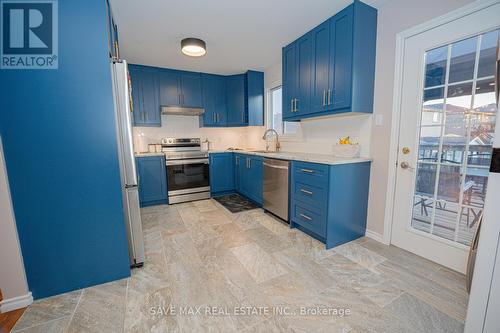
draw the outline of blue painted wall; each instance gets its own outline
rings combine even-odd
[[[29,286],[35,298],[40,298],[125,277],[130,275],[127,244],[122,207],[114,112],[107,41],[105,0],[59,1],[59,70],[0,70],[0,134],[3,138],[8,174],[16,219]]]

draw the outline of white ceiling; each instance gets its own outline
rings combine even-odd
[[[351,0],[192,0],[111,0],[112,10],[118,27],[121,49],[121,57],[131,62],[155,66],[212,73],[227,74],[241,73],[248,69],[263,70],[281,61],[281,48],[351,3]],[[187,37],[196,37],[205,40],[207,44],[207,54],[200,58],[185,57],[180,51],[180,40]],[[369,0],[365,2],[377,8],[387,0]]]

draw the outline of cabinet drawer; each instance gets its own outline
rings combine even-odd
[[[312,163],[298,162],[293,162],[293,179],[294,183],[299,182],[304,184],[318,187],[324,189],[328,187],[328,173],[329,167],[326,165]]]
[[[310,209],[306,208],[298,202],[294,202],[292,208],[292,222],[300,225],[310,231],[322,237],[326,237],[326,215],[320,213],[314,212]]]
[[[297,200],[302,202],[308,205],[312,205],[321,209],[326,210],[327,200],[327,187],[322,187],[312,186],[298,181],[294,181],[292,189],[293,189],[293,200]]]

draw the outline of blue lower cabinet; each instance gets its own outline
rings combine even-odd
[[[263,167],[263,158],[259,156],[243,155],[242,164],[240,164],[241,171],[240,175],[241,177],[240,181],[241,185],[241,192],[250,199],[260,205],[264,204],[263,203],[262,187]]]
[[[290,198],[291,220],[291,226],[296,227],[326,244],[327,249],[334,247],[361,237],[365,235],[370,169],[370,162],[336,165],[332,166],[312,163],[298,162],[292,162]]]
[[[263,203],[262,189],[263,165],[262,166],[263,158],[259,156],[255,156],[244,154],[234,154],[233,158],[235,190],[240,194],[255,202],[257,204],[261,206]]]
[[[146,157],[137,157],[136,160],[138,176],[140,205],[143,207],[159,204],[164,204],[168,203],[167,191],[166,168],[164,156],[150,156]]]
[[[212,196],[216,196],[230,193],[235,191],[235,179],[234,174],[233,153],[216,153],[210,154],[210,162],[209,166],[210,170],[210,184],[211,192]]]

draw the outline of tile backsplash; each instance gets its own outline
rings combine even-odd
[[[148,144],[159,143],[163,137],[199,137],[203,140],[208,139],[210,143],[210,149],[224,150],[231,147],[250,148],[260,149],[261,142],[257,139],[250,142],[247,135],[247,128],[243,127],[225,128],[207,128],[199,127],[199,118],[194,116],[162,115],[162,127],[134,127],[134,147],[136,152],[144,152],[148,150]]]
[[[198,116],[162,115],[162,127],[134,127],[134,146],[136,152],[144,152],[148,150],[148,144],[159,143],[164,137],[198,137],[203,140],[208,139],[210,143],[210,149],[223,150],[233,147],[252,149],[265,149],[265,141],[261,138],[265,130],[265,126],[221,128],[200,128]],[[333,147],[341,136],[349,136],[361,145],[361,156],[370,156],[370,142],[372,115],[349,115],[314,119],[302,121],[300,135],[292,139],[286,138],[281,139],[282,151],[331,154]]]

